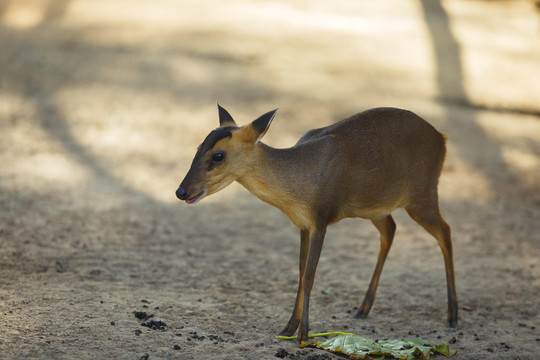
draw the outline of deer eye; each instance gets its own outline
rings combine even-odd
[[[215,162],[219,162],[223,161],[225,157],[224,153],[218,152],[213,155],[212,160]]]

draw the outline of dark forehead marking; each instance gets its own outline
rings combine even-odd
[[[209,150],[214,147],[215,144],[220,140],[224,138],[232,136],[232,132],[237,128],[234,127],[222,127],[212,131],[205,139],[198,149],[198,155],[201,156]]]

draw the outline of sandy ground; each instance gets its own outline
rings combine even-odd
[[[532,1],[351,1],[261,1],[3,0],[0,5],[0,359],[142,359],[231,359],[273,359],[281,347],[294,359],[324,359],[322,350],[301,351],[294,343],[275,339],[291,312],[297,287],[298,232],[278,210],[264,204],[236,184],[192,207],[177,200],[173,194],[189,166],[197,145],[217,123],[216,99],[242,124],[275,107],[281,108],[264,142],[276,147],[291,146],[307,129],[323,126],[373,106],[394,106],[412,109],[448,135],[448,154],[440,185],[441,209],[453,232],[460,317],[458,329],[446,329],[446,290],[442,257],[436,242],[401,211],[394,214],[399,228],[382,277],[373,311],[366,321],[351,318],[367,288],[379,246],[377,232],[369,222],[352,218],[329,228],[312,296],[311,332],[348,331],[378,339],[420,336],[432,342],[450,342],[457,359],[538,359],[540,339],[540,14]],[[143,327],[133,312],[142,311],[167,324],[164,331]]]

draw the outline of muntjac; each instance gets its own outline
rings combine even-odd
[[[356,318],[366,318],[373,304],[380,276],[395,233],[396,226],[391,214],[394,209],[404,208],[411,217],[438,241],[445,262],[448,302],[447,325],[457,327],[458,311],[450,228],[440,214],[438,202],[438,182],[445,156],[445,137],[426,121],[409,111],[393,108],[376,108],[362,112],[329,126],[307,131],[292,148],[278,149],[266,145],[260,141],[269,128],[277,109],[264,114],[249,124],[239,127],[228,112],[218,104],[220,126],[209,133],[197,150],[189,171],[176,192],[176,196],[187,203],[193,204],[237,181],[258,198],[278,208],[300,229],[299,284],[293,312],[281,335],[292,336],[298,328],[298,339],[303,342],[308,336],[309,300],[327,226],[346,218],[357,217],[369,219],[380,233],[380,250],[374,272],[364,299],[356,314]]]

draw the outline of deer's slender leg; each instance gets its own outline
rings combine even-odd
[[[380,277],[384,266],[385,261],[391,246],[395,232],[396,225],[391,215],[387,215],[386,217],[371,221],[378,230],[380,234],[380,249],[375,269],[367,292],[361,306],[355,316],[357,318],[367,318],[373,304]]]
[[[303,306],[301,319],[298,334],[299,341],[306,341],[308,337],[309,327],[309,304],[310,294],[313,286],[316,270],[319,260],[323,244],[326,231],[326,226],[324,226],[316,229],[310,233],[310,245],[304,275],[301,281],[301,285],[303,289]]]
[[[297,294],[293,312],[286,326],[280,333],[281,336],[292,336],[296,331],[300,323],[302,313],[304,293],[303,294],[302,280],[304,276],[310,244],[310,239],[308,230],[301,230],[300,233],[301,240],[300,244],[299,263],[299,282]]]
[[[449,226],[442,217],[439,210],[436,197],[435,200],[431,202],[431,206],[410,206],[406,208],[409,215],[414,220],[433,236],[437,239],[444,257],[447,285],[448,307],[447,326],[454,328],[457,326],[458,318],[458,304],[454,270],[452,243],[451,242],[451,231]]]

